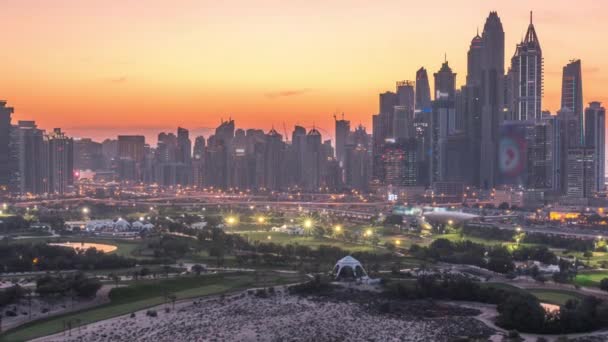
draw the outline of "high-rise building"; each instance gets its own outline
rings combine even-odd
[[[350,132],[350,121],[344,119],[344,116],[341,120],[335,119],[335,146],[336,158],[341,165],[343,165],[345,156],[344,157],[345,146],[347,143],[348,136]]]
[[[578,126],[579,130],[578,134],[576,135],[580,145],[584,144],[584,129],[583,110],[582,87],[582,83],[581,60],[573,60],[563,68],[561,103],[561,109],[570,111],[578,118],[579,122]]]
[[[4,191],[8,191],[8,188],[10,180],[10,145],[11,123],[11,116],[14,111],[12,107],[6,107],[6,101],[0,101],[0,192]]]
[[[414,83],[410,81],[404,80],[406,81],[400,81],[396,83],[397,104],[395,105],[403,106],[413,111],[414,111],[415,107]]]
[[[565,194],[569,197],[578,199],[591,197],[597,187],[595,183],[597,178],[595,172],[595,152],[593,148],[580,147],[578,148],[571,148],[567,150],[566,171],[566,185]]]
[[[451,68],[450,68],[447,60],[445,60],[440,70],[436,73],[434,73],[434,85],[435,89],[434,96],[435,100],[446,97],[452,100],[454,99],[456,87],[456,73],[453,73]]]
[[[407,106],[403,106],[399,105],[394,107],[394,112],[393,121],[392,128],[393,126],[392,138],[397,139],[405,139],[414,137],[414,110]]]
[[[128,158],[133,160],[139,162],[143,161],[144,157],[145,137],[136,135],[119,135],[118,138],[118,158]]]
[[[494,187],[496,180],[497,172],[496,168],[497,164],[498,136],[499,125],[502,119],[504,104],[504,33],[501,21],[496,12],[491,12],[486,21],[482,36],[481,71],[481,141],[479,186],[484,189],[490,189]]]
[[[19,121],[17,126],[14,127],[12,137],[13,141],[12,146],[16,155],[16,166],[11,183],[13,184],[11,191],[15,193],[24,194],[42,194],[47,191],[48,173],[48,154],[46,150],[48,147],[44,140],[44,132],[36,127],[35,121]]]
[[[512,120],[541,120],[543,87],[543,60],[541,47],[532,20],[532,13],[530,13],[530,22],[525,37],[521,43],[517,44],[515,52],[512,58],[507,83],[509,98],[506,99],[509,112]]]
[[[63,194],[71,192],[74,180],[73,171],[73,139],[65,135],[59,128],[56,128],[46,136],[48,147],[48,193],[55,194]]]
[[[388,142],[383,146],[382,159],[382,164],[384,177],[383,184],[386,185],[402,187],[403,186],[418,186],[417,148],[415,139],[408,139],[406,140]]]
[[[369,151],[367,145],[362,143],[355,143],[351,144],[348,144],[345,149],[345,184],[348,188],[363,191],[367,191],[370,177],[369,170],[370,161],[369,158]]]
[[[178,147],[177,156],[177,163],[183,163],[189,165],[191,161],[192,157],[192,145],[191,141],[189,137],[189,132],[186,128],[178,127],[177,132],[177,149]]]
[[[266,135],[266,141],[264,145],[264,187],[269,190],[280,190],[284,185],[285,172],[284,155],[285,149],[282,135],[281,135],[273,128]]]
[[[102,144],[94,141],[90,138],[74,139],[74,170],[91,170],[95,171],[104,167],[102,149]]]
[[[593,148],[595,153],[595,174],[597,178],[595,191],[602,191],[605,187],[605,163],[606,159],[605,150],[605,135],[606,123],[605,118],[606,112],[604,107],[602,107],[600,102],[591,102],[585,110],[585,146],[589,148]]]
[[[416,72],[416,84],[415,95],[416,99],[415,104],[415,109],[418,111],[431,111],[431,98],[430,89],[427,71],[423,66]]]
[[[306,136],[306,141],[303,168],[303,184],[305,189],[309,191],[317,191],[323,182],[321,178],[322,174],[323,152],[321,134],[317,129],[313,128],[308,133]]]
[[[440,181],[447,181],[451,166],[447,164],[448,158],[448,138],[455,133],[455,109],[453,97],[450,97],[448,92],[437,91],[438,98],[433,103],[433,111],[431,115],[431,120],[429,128],[430,136],[429,135],[431,147],[429,162],[429,180],[431,184]]]

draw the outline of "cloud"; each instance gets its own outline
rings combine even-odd
[[[127,77],[125,76],[121,76],[119,77],[110,79],[109,81],[112,83],[120,84],[121,83],[125,83],[127,81]]]
[[[305,89],[286,90],[274,92],[266,93],[265,96],[272,99],[276,98],[285,97],[297,96],[302,95],[311,91],[312,91],[312,89],[304,88]]]

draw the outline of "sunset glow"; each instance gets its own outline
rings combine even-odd
[[[582,59],[585,102],[608,100],[601,87],[608,77],[605,57],[608,53],[604,40],[605,24],[602,19],[608,4],[593,0],[578,1],[576,7],[568,0],[532,1],[524,11],[520,3],[482,0],[454,1],[264,1],[124,1],[110,0],[68,1],[5,0],[2,7],[0,27],[4,33],[0,67],[3,79],[0,95],[15,108],[15,119],[33,119],[43,128],[61,127],[72,136],[87,136],[100,139],[125,131],[145,134],[152,140],[159,130],[174,129],[178,124],[208,136],[202,128],[218,126],[219,118],[234,117],[239,127],[290,127],[297,123],[307,126],[315,124],[325,130],[324,135],[333,135],[333,113],[343,113],[355,124],[362,123],[371,131],[371,115],[378,111],[378,93],[393,89],[397,80],[414,79],[416,69],[423,65],[432,73],[438,71],[445,54],[457,75],[458,86],[465,82],[467,46],[490,10],[497,10],[501,16],[506,36],[505,49],[506,65],[526,29],[529,18],[528,10],[533,10],[535,23],[545,56],[545,93],[543,107],[553,112],[558,109],[562,67],[572,58]]]

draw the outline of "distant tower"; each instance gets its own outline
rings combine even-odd
[[[431,99],[429,82],[427,72],[425,68],[421,67],[416,73],[416,84],[415,95],[416,99],[415,104],[415,109],[418,111],[430,111],[431,105]]]
[[[413,82],[409,81],[401,81],[397,83],[396,88],[396,92],[398,101],[397,105],[404,106],[413,111],[415,107],[415,101],[414,86]]]
[[[594,149],[595,157],[595,175],[597,180],[594,182],[596,186],[595,191],[603,191],[605,187],[605,161],[606,157],[605,152],[605,133],[606,123],[605,119],[606,111],[604,107],[602,107],[600,102],[591,102],[585,111],[585,143],[586,147]]]
[[[582,88],[581,60],[573,60],[563,68],[561,107],[562,110],[567,109],[579,118],[579,130],[578,135],[580,144],[584,144],[584,130],[583,111]]]
[[[533,120],[538,121],[541,119],[542,107],[543,83],[543,60],[541,47],[532,21],[532,11],[530,14],[530,22],[524,39],[521,43],[517,45],[515,53],[511,60],[511,66],[508,79],[511,92],[511,99],[507,99],[507,103],[511,110],[512,119],[517,120]]]
[[[484,26],[482,37],[483,46],[482,50],[481,71],[481,139],[480,170],[479,186],[484,189],[490,189],[494,187],[497,173],[498,129],[501,121],[504,102],[504,33],[501,21],[496,12],[491,12],[488,17]]]
[[[447,60],[445,60],[441,68],[438,72],[434,74],[435,85],[435,101],[443,97],[446,97],[453,100],[455,95],[456,75],[449,66]]]
[[[344,155],[345,147],[350,130],[350,121],[344,119],[338,120],[334,115],[335,121],[335,148],[336,158],[341,165],[344,165]]]
[[[11,116],[14,108],[6,106],[6,101],[0,101],[0,193],[8,187],[10,175],[10,148]]]

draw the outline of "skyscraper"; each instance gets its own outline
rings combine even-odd
[[[530,13],[530,22],[525,37],[521,43],[516,46],[516,50],[511,60],[511,66],[508,75],[508,83],[510,97],[507,101],[507,105],[511,113],[511,119],[516,120],[541,120],[543,87],[543,60],[541,47],[532,21],[532,13]]]
[[[480,176],[481,167],[480,163],[481,153],[481,85],[481,65],[483,46],[483,41],[478,32],[471,41],[467,56],[467,67],[466,84],[462,88],[459,96],[462,97],[462,105],[457,108],[462,112],[456,114],[463,117],[464,129],[467,139],[467,148],[469,160],[467,170],[469,177],[467,183],[479,186],[481,177]]]
[[[413,111],[415,108],[415,104],[414,83],[406,80],[404,81],[400,81],[396,83],[397,104],[395,105],[403,106]]]
[[[503,99],[504,95],[504,33],[501,21],[496,12],[491,12],[488,17],[484,26],[482,37],[483,46],[481,56],[481,141],[480,166],[480,173],[479,186],[484,189],[490,189],[494,187],[496,180],[496,173],[498,141],[497,141],[499,125],[501,121],[504,103]]]
[[[305,189],[309,191],[318,191],[321,184],[321,173],[323,157],[322,144],[322,140],[320,132],[313,127],[306,136],[306,141],[303,168],[303,184]]]
[[[189,137],[189,131],[186,129],[178,126],[177,131],[177,146],[178,150],[177,157],[177,162],[182,163],[189,165],[191,161],[192,157],[192,145],[191,141]]]
[[[344,163],[344,156],[345,146],[347,143],[348,136],[350,131],[350,121],[344,119],[344,114],[343,117],[340,121],[334,115],[335,121],[335,148],[336,158],[341,165],[345,164]]]
[[[573,60],[563,68],[562,88],[561,99],[561,110],[567,109],[571,111],[574,115],[578,117],[579,123],[579,131],[577,135],[579,141],[581,145],[584,144],[584,130],[583,111],[582,88],[582,83],[581,60]]]
[[[11,116],[14,108],[6,106],[6,101],[0,101],[0,193],[4,190],[8,190],[10,179],[10,148]]]
[[[14,129],[13,139],[17,140],[12,144],[16,151],[17,158],[16,177],[14,180],[14,188],[12,189],[15,193],[24,194],[28,193],[35,194],[42,194],[47,191],[46,183],[48,178],[48,153],[44,150],[48,147],[43,138],[44,132],[37,128],[34,121],[19,121],[17,126]]]
[[[48,147],[48,193],[60,194],[69,193],[72,189],[74,179],[73,174],[73,139],[65,135],[59,128],[56,128],[46,136]]]
[[[430,111],[431,105],[431,98],[430,89],[427,71],[424,67],[421,67],[416,73],[415,106],[416,111]]]
[[[596,186],[595,191],[602,191],[605,187],[605,161],[606,157],[605,152],[605,135],[606,123],[605,118],[606,112],[604,107],[602,107],[600,102],[591,102],[585,111],[585,146],[594,149],[595,157],[595,175],[597,179],[595,183]]]
[[[437,99],[446,97],[450,99],[454,99],[455,94],[456,74],[452,72],[452,69],[450,68],[447,60],[445,60],[440,70],[436,73],[434,73],[434,86],[435,88],[434,97],[437,101]]]

